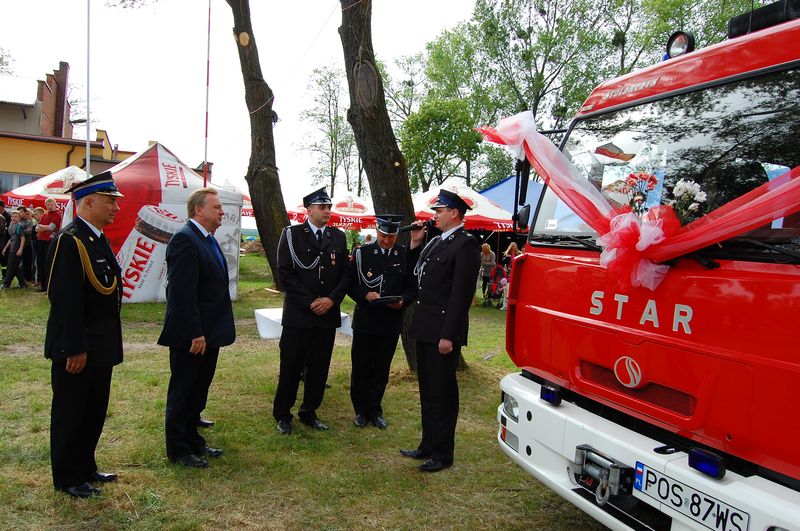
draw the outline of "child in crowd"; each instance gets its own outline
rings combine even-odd
[[[8,256],[8,264],[6,274],[1,289],[10,289],[12,280],[16,275],[20,288],[28,288],[27,284],[25,280],[21,265],[22,256],[25,243],[25,234],[24,227],[21,222],[21,216],[20,212],[15,211],[11,213],[11,224],[9,228],[9,233],[10,237],[1,253]]]

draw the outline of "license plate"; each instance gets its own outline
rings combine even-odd
[[[749,514],[651,468],[637,461],[635,472],[634,488],[654,499],[666,505],[708,528],[717,531],[747,531],[749,524]]]

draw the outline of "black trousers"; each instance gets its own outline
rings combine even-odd
[[[47,277],[49,273],[46,269],[46,259],[48,250],[51,240],[39,240],[37,239],[35,243],[36,247],[36,275],[37,281],[41,284],[41,288],[43,291],[47,289]]]
[[[196,422],[207,401],[209,389],[215,373],[219,352],[219,347],[207,349],[203,355],[189,353],[189,349],[170,347],[170,365],[171,373],[167,396],[165,422],[166,449],[168,458],[172,460],[191,454],[202,455],[207,442],[198,432]]]
[[[276,421],[292,421],[291,409],[296,402],[300,376],[303,375],[304,387],[303,401],[298,411],[299,418],[309,423],[317,418],[316,411],[322,403],[329,369],[336,328],[296,328],[284,326],[280,341],[280,368],[279,379],[273,406],[273,415]]]
[[[66,372],[66,361],[53,361],[51,368],[51,382],[53,393],[51,409],[50,438],[50,449],[53,480],[55,488],[64,489],[79,485],[89,480],[89,476],[97,471],[95,451],[104,426],[108,404],[113,367],[98,367],[87,365],[80,373],[74,374]]]
[[[383,415],[381,404],[389,378],[391,364],[398,342],[399,334],[371,334],[355,331],[353,335],[351,354],[352,367],[350,397],[356,414],[361,414],[369,418]]]
[[[34,282],[34,260],[33,243],[29,244],[26,244],[23,248],[22,260],[24,277],[27,282]]]
[[[10,287],[14,278],[17,278],[19,286],[26,286],[22,265],[22,257],[17,255],[10,250],[7,254],[8,262],[6,272],[3,279],[3,285],[6,287]]]
[[[459,405],[459,393],[456,375],[460,354],[460,347],[454,347],[453,351],[445,355],[439,354],[438,345],[417,341],[416,348],[422,422],[422,438],[418,449],[431,454],[432,458],[445,463],[453,463],[454,441]]]

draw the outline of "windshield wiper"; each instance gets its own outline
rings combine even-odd
[[[577,243],[591,250],[601,252],[603,248],[594,243],[591,236],[585,236],[581,237],[564,234],[533,234],[531,238],[533,240],[545,242],[559,242],[568,241]]]
[[[770,244],[757,240],[749,238],[735,238],[731,240],[736,243],[743,243],[751,245],[798,259],[800,259],[800,251],[793,250],[779,245]],[[796,239],[790,241],[794,246],[800,249],[800,240]]]

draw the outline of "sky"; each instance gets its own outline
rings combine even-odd
[[[90,23],[89,110],[93,128],[104,129],[121,150],[139,152],[147,147],[149,141],[159,141],[190,167],[200,166],[204,156],[207,40],[209,4],[207,0],[148,0],[147,6],[136,9],[109,8],[100,0],[91,0],[90,12],[86,0],[0,0],[0,46],[13,57],[14,74],[41,79],[65,60],[70,66],[70,85],[79,85],[84,98],[87,81],[87,13]],[[311,104],[308,81],[313,69],[325,65],[343,67],[343,56],[337,28],[342,24],[339,0],[251,0],[251,17],[264,77],[276,96],[273,106],[280,119],[275,128],[276,156],[286,207],[294,205],[312,188],[310,155],[300,148],[312,126],[298,117]],[[213,163],[213,182],[222,184],[226,180],[246,191],[245,175],[250,155],[249,122],[239,61],[232,32],[233,17],[225,0],[211,0],[208,160]],[[373,0],[372,29],[374,50],[378,58],[389,65],[397,57],[417,53],[444,30],[470,18],[475,0]],[[72,119],[86,118],[73,113]]]

